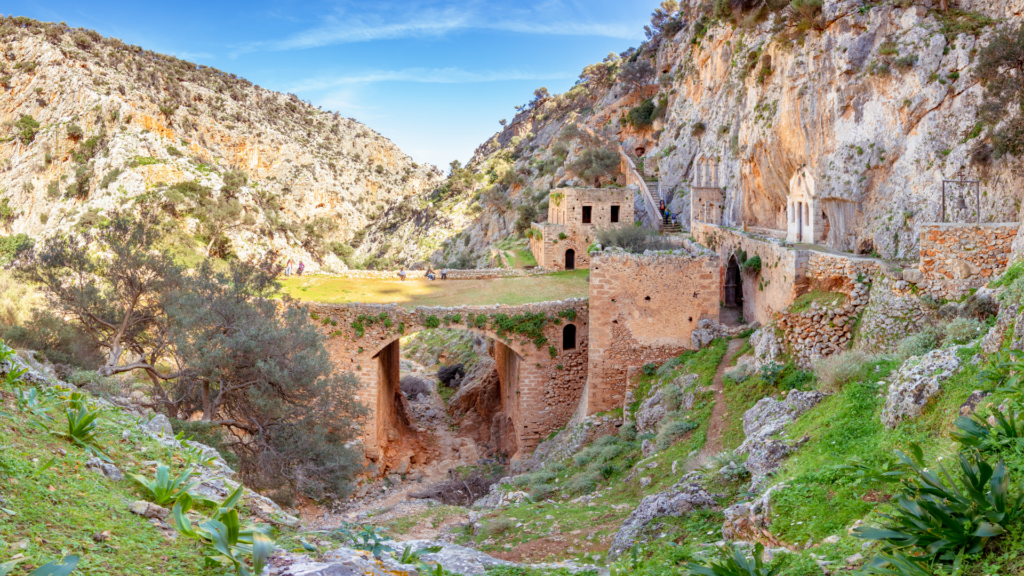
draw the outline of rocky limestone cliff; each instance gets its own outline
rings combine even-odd
[[[819,243],[841,250],[916,261],[920,224],[939,220],[942,180],[962,177],[980,180],[980,215],[983,222],[1018,221],[1022,191],[1017,158],[986,155],[991,127],[979,121],[978,111],[984,89],[973,74],[979,51],[1001,24],[1019,25],[1023,6],[1018,2],[985,3],[965,0],[944,13],[930,4],[826,0],[819,11],[805,17],[791,6],[756,17],[739,9],[728,18],[708,4],[685,2],[677,16],[678,32],[657,34],[634,53],[608,57],[613,65],[646,60],[655,68],[647,86],[639,90],[615,79],[605,82],[590,68],[567,94],[535,100],[498,134],[479,147],[469,167],[484,179],[460,197],[475,208],[423,225],[406,224],[406,238],[432,237],[414,255],[445,263],[461,254],[478,263],[490,245],[513,233],[519,205],[532,205],[544,220],[549,189],[583,183],[568,167],[585,148],[623,149],[637,155],[646,178],[660,181],[662,193],[687,226],[692,186],[720,186],[725,194],[724,224],[786,231],[786,207],[792,191],[812,196],[829,223]],[[964,189],[951,186],[946,208],[951,221],[976,221],[979,207],[971,190],[964,194],[967,210],[952,209]],[[651,125],[635,129],[625,116],[646,98],[658,105]],[[559,138],[566,126],[578,124],[583,137]],[[503,179],[494,164],[506,163],[513,176]],[[483,203],[492,188],[503,202]]]
[[[195,220],[174,207],[175,199],[164,194],[168,186],[192,180],[218,194],[234,170],[245,173],[244,185],[230,189],[253,223],[225,231],[232,251],[243,258],[275,251],[284,259],[303,260],[312,271],[324,267],[342,269],[346,266],[325,248],[329,241],[348,241],[391,201],[435,187],[442,176],[433,166],[419,166],[391,142],[360,123],[313,106],[293,96],[266,90],[234,75],[141,49],[89,31],[17,18],[0,20],[0,160],[0,190],[11,211],[6,215],[4,233],[42,237],[97,223],[114,210],[160,205],[179,221],[185,234],[195,236],[200,251],[206,242]]]

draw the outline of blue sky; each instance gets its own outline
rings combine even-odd
[[[289,0],[242,2],[131,2],[83,0],[6,0],[2,12],[87,28],[156,51],[235,73],[269,89],[294,93],[313,103],[361,121],[391,139],[416,160],[445,167],[452,159],[467,161],[475,148],[499,128],[498,120],[513,118],[515,105],[527,102],[535,88],[546,85],[554,94],[572,86],[584,66],[601,60],[609,51],[620,52],[643,41],[643,26],[659,0],[536,0],[505,2],[479,0],[298,2]]]

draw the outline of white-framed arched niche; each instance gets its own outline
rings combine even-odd
[[[809,168],[805,166],[797,170],[790,182],[786,208],[787,220],[787,241],[798,243],[815,243],[818,239],[817,229],[821,227],[821,207],[819,202],[815,197],[814,178]]]

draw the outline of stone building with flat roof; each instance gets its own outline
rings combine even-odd
[[[605,188],[595,189],[573,188],[560,188],[550,192],[548,219],[546,223],[532,223],[530,235],[530,248],[540,268],[568,270],[591,267],[586,248],[595,241],[597,229],[634,224],[634,211],[633,198],[635,191],[629,188]]]

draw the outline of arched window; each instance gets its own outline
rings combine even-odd
[[[563,336],[562,349],[565,350],[576,349],[576,326],[573,324],[566,324],[563,329]]]

